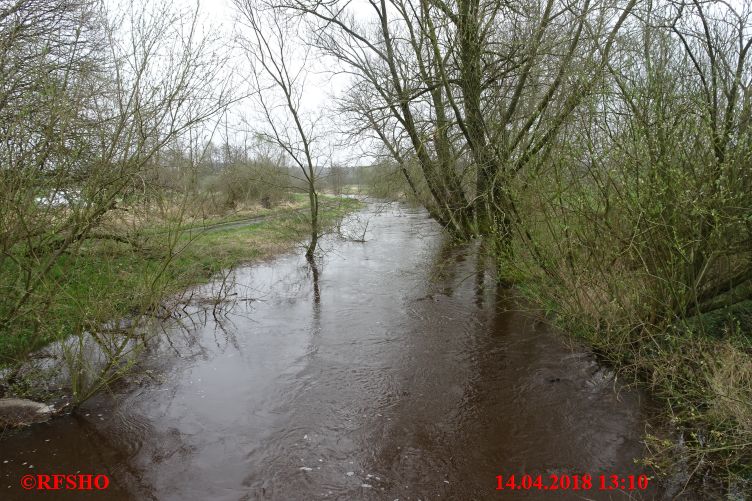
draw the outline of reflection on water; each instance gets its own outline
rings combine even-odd
[[[495,492],[497,474],[639,474],[633,459],[641,454],[642,408],[639,394],[618,390],[610,376],[587,353],[571,349],[539,323],[514,308],[514,301],[485,274],[479,246],[451,246],[423,212],[392,206],[387,210],[370,209],[367,243],[326,240],[326,254],[313,265],[297,255],[234,271],[232,301],[219,309],[193,304],[179,318],[164,326],[133,381],[88,403],[78,414],[4,436],[0,441],[2,499],[30,499],[18,483],[33,463],[35,473],[107,473],[112,485],[101,499],[217,500],[390,499],[627,499],[620,492]],[[635,497],[653,499],[652,491]]]

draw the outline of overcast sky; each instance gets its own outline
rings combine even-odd
[[[244,31],[240,17],[232,0],[199,0],[200,22],[209,33],[218,34],[227,41],[227,50],[233,50],[233,57],[228,71],[234,71],[237,93],[242,93],[244,73],[250,71],[250,66],[242,51],[234,47],[240,34]],[[312,114],[322,111],[333,111],[335,107],[333,97],[347,88],[347,76],[332,74],[333,64],[323,64],[320,60],[309,60],[303,103],[303,111]],[[242,144],[243,136],[252,133],[254,128],[264,126],[264,119],[253,104],[252,99],[233,104],[228,112],[227,121],[232,132],[231,142]],[[329,136],[331,142],[340,144],[333,152],[333,161],[347,164],[368,162],[369,160],[360,158],[363,152],[361,145],[343,145],[341,137],[335,132],[338,128],[336,123],[325,124],[325,134]],[[175,3],[176,7],[188,10],[195,9],[196,4],[195,0],[180,0]],[[219,132],[222,137],[214,140],[217,142],[224,142],[224,123]],[[331,119],[336,120],[336,116],[329,113]]]
[[[336,132],[338,128],[336,122],[337,116],[331,112],[335,109],[334,96],[342,93],[348,86],[348,78],[343,75],[333,75],[332,70],[337,67],[333,62],[323,63],[317,59],[307,65],[308,73],[303,102],[303,112],[316,112],[323,110],[329,114],[334,123],[327,124],[325,132],[333,143],[338,143],[342,145],[333,152],[333,160],[338,163],[351,164],[362,164],[371,162],[364,154],[374,146],[371,144],[342,144],[342,139]],[[199,0],[199,21],[207,33],[218,36],[222,41],[222,49],[233,55],[226,71],[234,74],[236,93],[243,93],[243,78],[250,70],[250,66],[240,50],[236,47],[239,34],[243,32],[241,19],[232,0]],[[263,127],[264,121],[250,99],[231,105],[226,117],[231,143],[242,144],[245,135],[252,136],[255,128]],[[176,9],[192,12],[196,9],[196,0],[176,0],[172,3]],[[737,12],[750,9],[751,0],[727,0],[727,4],[732,6]],[[224,123],[213,140],[217,143],[222,143],[226,139]],[[130,5],[130,0],[106,0],[109,4]]]

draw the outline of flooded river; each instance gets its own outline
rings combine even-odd
[[[145,356],[143,376],[87,403],[78,413],[5,435],[0,440],[0,499],[64,499],[203,500],[312,500],[629,499],[628,493],[617,491],[496,491],[497,475],[550,474],[631,475],[643,472],[632,460],[643,453],[644,406],[638,393],[622,390],[586,351],[570,347],[544,324],[518,309],[505,291],[499,290],[477,262],[476,247],[451,247],[425,212],[394,205],[383,207],[371,205],[349,224],[358,226],[369,220],[365,244],[326,237],[317,270],[312,270],[299,253],[234,271],[231,300],[219,309],[192,307],[177,321],[169,323]],[[101,493],[23,492],[18,479],[26,473],[103,473],[110,477],[110,487]],[[654,499],[654,492],[631,493],[634,499]]]

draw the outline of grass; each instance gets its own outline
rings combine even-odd
[[[192,214],[179,216],[181,230],[201,229],[211,226],[226,224],[264,217],[276,217],[288,213],[308,211],[308,195],[301,193],[291,193],[288,200],[284,200],[273,207],[267,208],[257,204],[248,206],[244,205],[236,209],[228,210],[221,214],[201,214],[199,210]],[[168,226],[170,217],[176,217],[166,214],[162,219],[150,224],[143,225],[140,229],[141,234],[145,235],[165,233],[169,230]],[[319,195],[323,204],[336,198],[327,195]],[[117,221],[114,226],[118,226]]]
[[[671,479],[664,485],[678,490],[667,495],[676,496],[685,484],[702,498],[713,499],[720,493],[752,493],[752,299],[742,300],[752,284],[741,280],[734,289],[703,304],[705,313],[698,316],[692,300],[749,266],[749,245],[737,244],[747,234],[735,218],[718,219],[713,236],[703,236],[694,213],[708,207],[690,200],[679,205],[641,195],[636,187],[612,182],[622,190],[619,194],[599,194],[588,179],[576,185],[577,176],[566,175],[567,183],[553,183],[543,176],[531,182],[530,195],[519,202],[521,237],[514,240],[512,256],[496,255],[498,273],[566,335],[591,348],[598,358],[616,371],[620,380],[647,390],[651,397],[644,461],[661,477]],[[717,256],[698,277],[691,270],[699,248],[708,256]],[[718,202],[718,206],[749,204]],[[651,186],[660,191],[664,185]]]
[[[63,255],[35,295],[34,308],[0,337],[0,366],[8,366],[19,362],[30,353],[54,341],[75,333],[95,330],[107,322],[128,317],[147,310],[167,296],[208,280],[217,272],[244,263],[267,259],[293,248],[308,236],[307,207],[297,198],[294,203],[279,208],[240,212],[201,221],[191,221],[175,229],[153,225],[143,232],[143,244],[137,248],[127,244],[108,240],[93,240],[85,242],[76,252]],[[329,227],[346,214],[359,208],[362,204],[356,200],[322,196],[320,219],[324,228]],[[265,219],[246,225],[206,228],[213,225],[235,222],[263,215]]]
[[[650,418],[651,432],[644,437],[648,449],[644,461],[661,477],[684,478],[679,486],[692,481],[691,487],[713,498],[719,491],[752,493],[752,333],[752,301],[748,300],[698,316],[686,317],[663,315],[650,320],[658,290],[651,275],[637,270],[623,270],[618,265],[604,266],[602,270],[578,261],[571,271],[561,256],[564,252],[557,243],[542,240],[539,249],[548,250],[547,256],[559,256],[561,262],[551,259],[557,278],[548,277],[533,266],[518,267],[507,261],[499,261],[500,274],[515,283],[521,294],[541,307],[562,331],[589,345],[598,356],[618,372],[620,379],[648,389],[656,405]]]

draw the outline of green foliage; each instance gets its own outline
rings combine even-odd
[[[234,219],[215,219],[200,225],[184,225],[179,228],[180,233],[175,243],[168,242],[175,232],[154,231],[139,248],[113,241],[88,241],[75,255],[65,254],[57,261],[43,287],[31,300],[36,314],[15,321],[12,329],[0,333],[0,365],[11,365],[23,359],[26,354],[51,342],[88,331],[95,332],[114,319],[130,318],[151,311],[169,294],[178,292],[187,287],[205,281],[220,271],[248,261],[266,258],[290,247],[305,237],[307,230],[304,205],[296,208],[281,208],[269,211],[263,220],[222,226],[221,223],[233,223]],[[325,199],[321,216],[324,227],[330,227],[346,213],[359,207],[360,203],[353,199]],[[9,283],[17,272],[12,267],[0,270],[0,280]],[[0,314],[11,307],[10,296],[5,296],[0,303]]]
[[[629,379],[648,385],[664,406],[666,421],[684,435],[684,445],[652,439],[650,463],[666,474],[682,463],[698,476],[710,472],[736,488],[752,489],[752,359],[752,224],[752,178],[748,168],[752,152],[748,96],[742,96],[734,73],[737,67],[749,78],[744,53],[739,53],[729,40],[747,40],[748,34],[728,28],[729,11],[715,11],[705,16],[698,10],[679,18],[672,31],[655,28],[661,21],[677,14],[669,7],[643,12],[640,36],[626,37],[596,92],[586,98],[558,142],[551,146],[552,154],[538,163],[537,177],[514,186],[519,218],[513,256],[500,257],[500,266],[515,268],[525,284],[520,290],[549,308],[564,329],[582,338]],[[721,66],[706,55],[720,51],[735,63]],[[704,18],[709,35],[697,30]]]

